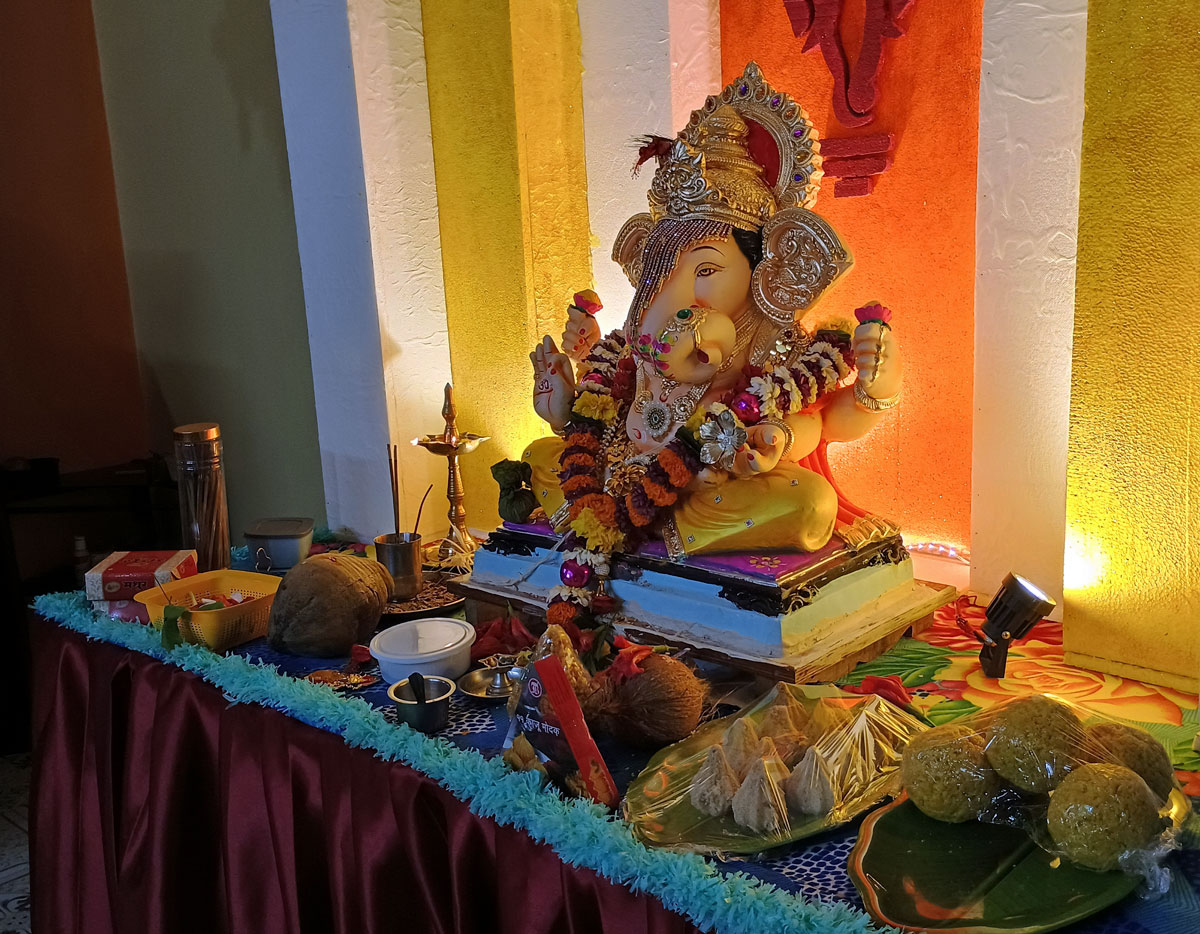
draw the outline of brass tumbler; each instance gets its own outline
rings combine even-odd
[[[422,540],[419,534],[407,533],[378,535],[374,540],[377,560],[385,566],[391,574],[393,579],[392,599],[401,602],[414,598],[423,588],[422,555]]]

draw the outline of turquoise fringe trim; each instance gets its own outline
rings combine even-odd
[[[144,625],[109,619],[93,611],[81,592],[43,595],[33,603],[38,613],[88,638],[125,647],[195,673],[237,701],[265,706],[342,737],[349,746],[373,750],[380,759],[405,763],[437,782],[478,815],[525,830],[534,840],[550,845],[564,862],[589,869],[631,890],[652,895],[702,929],[723,932],[809,932],[813,934],[864,934],[881,930],[865,914],[849,906],[810,902],[746,875],[720,873],[698,855],[648,848],[636,841],[625,824],[591,802],[566,798],[542,788],[536,773],[511,771],[498,757],[490,758],[388,722],[380,711],[360,699],[339,696],[330,689],[281,674],[273,665],[255,664],[240,656],[221,656],[190,644],[164,651],[157,631]]]

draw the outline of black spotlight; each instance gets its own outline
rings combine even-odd
[[[1056,606],[1056,601],[1026,579],[1010,572],[985,610],[986,621],[979,630],[972,630],[974,636],[982,645],[979,658],[983,672],[987,677],[1002,678],[1005,674],[1009,644],[1025,637],[1040,620]],[[960,616],[959,625],[969,629],[968,624]]]

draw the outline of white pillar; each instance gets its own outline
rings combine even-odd
[[[1064,560],[1067,446],[1086,30],[1086,0],[1050,0],[1033,6],[987,0],[984,11],[979,133],[972,508],[972,589],[993,593],[1009,569],[1025,574],[1061,602]]]
[[[411,528],[422,496],[431,483],[434,487],[422,515],[421,529],[426,538],[446,533],[446,461],[408,443],[416,436],[442,431],[443,386],[450,380],[450,362],[420,0],[349,0],[349,19],[374,267],[379,331],[382,341],[383,375],[391,437],[401,448],[402,523]]]
[[[444,531],[445,462],[409,445],[414,436],[440,430],[442,389],[450,374],[419,0],[340,0],[272,0],[271,5],[306,302],[329,525],[349,528],[365,540],[392,528],[392,512],[385,444],[395,441],[401,448],[401,524],[409,528],[427,485],[436,486],[421,522],[426,535]]]
[[[307,319],[328,523],[332,529],[348,528],[364,540],[380,531],[392,512],[384,452],[388,423],[370,241],[345,0],[270,0]],[[276,469],[286,472],[289,451],[280,449]],[[270,406],[269,387],[264,387],[264,397],[246,403]]]
[[[721,88],[720,23],[720,0],[668,0],[669,16],[671,72],[672,126],[676,132],[685,125],[692,111],[698,108],[707,97]]]

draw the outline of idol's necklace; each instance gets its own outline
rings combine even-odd
[[[678,390],[680,383],[663,374],[657,400],[653,397],[646,368],[647,360],[638,354],[637,381],[633,410],[640,415],[651,439],[660,442],[689,419],[717,376],[727,371],[746,349],[757,331],[757,327],[738,327],[738,321],[735,325],[737,336],[733,350],[709,380],[701,384],[694,385],[683,394],[672,401],[671,396]]]

